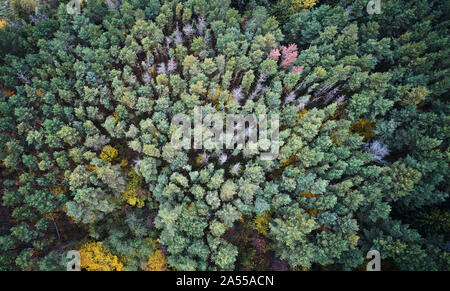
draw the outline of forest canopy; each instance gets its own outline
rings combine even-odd
[[[81,256],[81,269],[95,270],[366,270],[366,252],[376,249],[381,255],[381,270],[450,270],[449,161],[449,79],[450,49],[449,29],[450,1],[382,0],[380,13],[369,13],[368,0],[253,0],[249,1],[233,0],[82,0],[76,13],[68,13],[67,1],[0,0],[0,270],[66,270],[66,252],[76,250]],[[261,158],[270,146],[263,142],[254,147],[177,149],[170,140],[178,128],[172,122],[179,113],[193,119],[199,107],[202,114],[267,116],[267,121],[279,116],[278,152],[274,159]],[[249,144],[254,132],[247,128],[242,138]]]

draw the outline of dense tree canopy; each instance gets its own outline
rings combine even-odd
[[[0,143],[1,177],[0,270],[65,270],[67,250],[79,250],[82,268],[92,270],[365,270],[365,256],[368,250],[379,250],[383,269],[420,270],[449,270],[450,257],[448,245],[450,238],[448,190],[449,155],[449,57],[449,1],[383,0],[380,14],[367,14],[367,1],[261,0],[246,1],[214,0],[90,0],[81,2],[81,14],[67,14],[66,4],[55,1],[11,0],[0,5]],[[178,113],[193,117],[198,107],[204,116],[211,113],[279,116],[279,153],[272,161],[261,157],[268,147],[262,141],[255,148],[211,149],[177,149],[170,140],[178,127],[171,123]],[[247,130],[244,139],[250,141],[252,133]]]

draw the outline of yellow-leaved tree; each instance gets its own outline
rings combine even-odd
[[[142,267],[142,270],[147,271],[167,271],[167,262],[166,258],[161,250],[156,250],[154,254],[150,257],[146,265]]]
[[[81,247],[79,251],[81,258],[81,267],[89,271],[119,271],[123,270],[123,264],[118,257],[114,255],[107,249],[103,246],[101,242],[88,242]]]
[[[2,29],[6,26],[7,22],[5,19],[1,19],[0,22],[0,29]]]
[[[294,13],[302,11],[306,9],[309,9],[313,7],[317,4],[317,0],[281,0],[282,3],[286,3],[290,4],[290,5],[289,9],[293,11]]]
[[[118,150],[115,148],[109,145],[105,145],[100,155],[100,158],[105,161],[108,162],[112,162],[118,155]]]

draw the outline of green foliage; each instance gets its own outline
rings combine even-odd
[[[0,216],[5,218],[0,227],[0,270],[62,270],[61,252],[75,248],[84,251],[86,269],[163,270],[217,270],[326,269],[345,270],[361,268],[367,250],[378,249],[384,262],[390,262],[396,270],[447,270],[450,258],[444,246],[449,237],[448,215],[449,119],[448,89],[449,39],[446,1],[382,1],[382,14],[368,15],[365,0],[349,1],[188,1],[92,0],[82,3],[81,15],[67,15],[64,3],[57,7],[47,4],[35,11],[36,3],[30,0],[10,1],[11,11],[0,15],[0,153],[2,179]],[[195,106],[201,106],[202,113],[280,115],[279,156],[269,161],[260,158],[267,145],[263,142],[255,149],[177,149],[171,142],[174,116],[181,113],[193,118]]]

